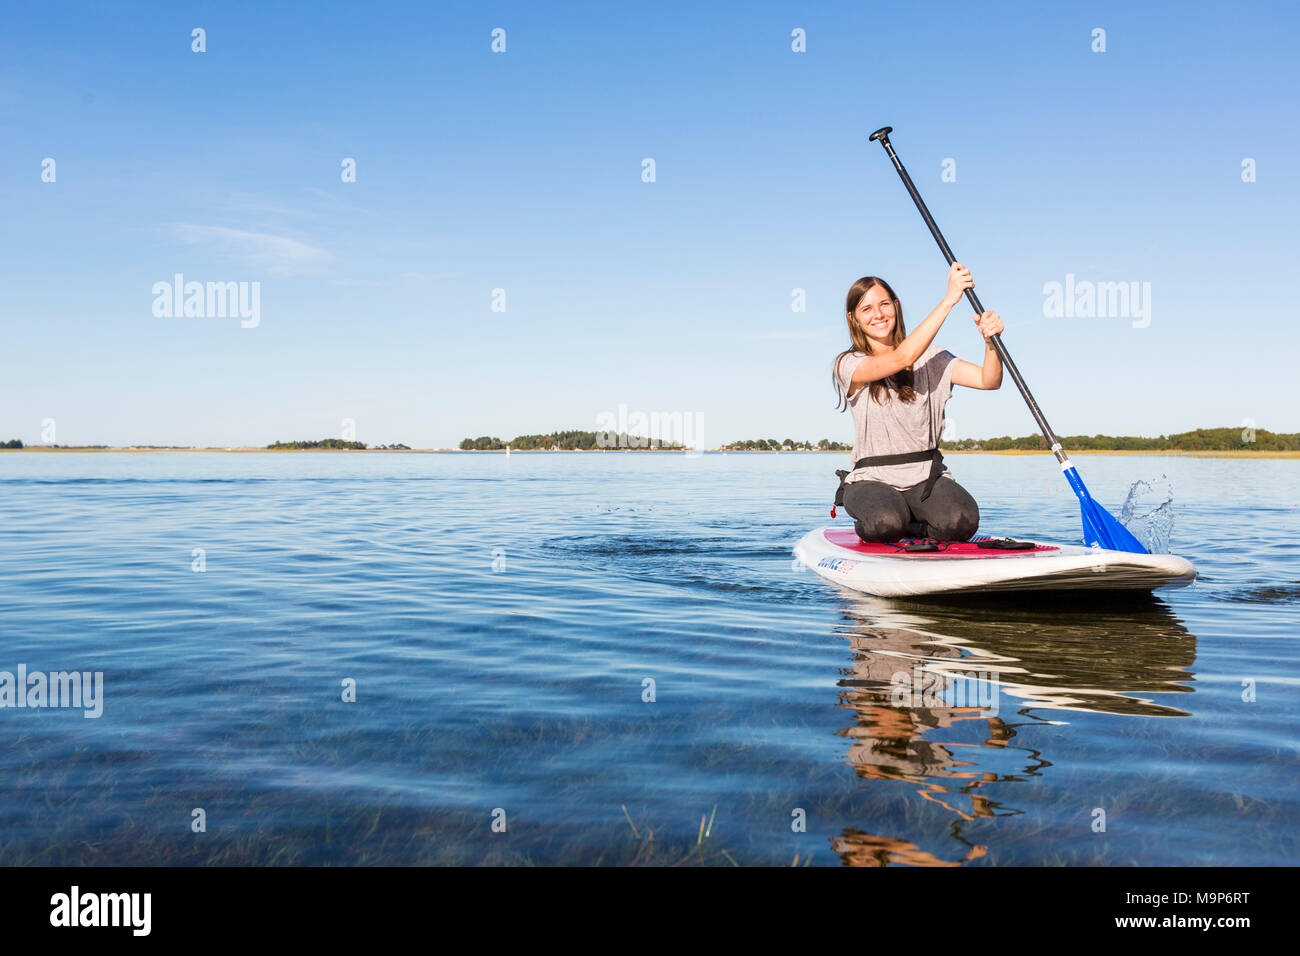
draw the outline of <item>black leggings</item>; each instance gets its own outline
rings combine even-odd
[[[855,527],[862,540],[870,542],[892,542],[906,536],[927,536],[949,541],[967,541],[976,531],[979,524],[979,508],[972,496],[953,479],[942,476],[936,481],[928,500],[920,501],[925,481],[900,492],[878,481],[849,482],[845,485],[844,504],[850,515],[857,519]]]

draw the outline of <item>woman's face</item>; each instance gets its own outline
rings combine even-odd
[[[854,313],[854,320],[871,341],[889,345],[895,322],[895,314],[893,302],[881,286],[873,286],[862,297]]]

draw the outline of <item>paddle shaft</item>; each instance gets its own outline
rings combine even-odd
[[[1058,440],[1002,342],[998,333],[988,339],[1025,400],[1036,422],[1058,461],[1066,465],[1068,460]],[[888,138],[891,127],[885,127],[871,135],[871,140],[879,140],[887,153],[947,261],[950,265],[957,261],[906,170],[897,156]],[[964,294],[978,315],[982,315],[985,311],[973,289],[967,289]]]

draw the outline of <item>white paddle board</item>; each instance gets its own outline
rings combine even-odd
[[[869,544],[861,542],[853,529],[842,527],[822,527],[809,532],[794,546],[795,557],[825,579],[863,593],[884,597],[974,593],[1094,590],[1150,591],[1157,588],[1186,586],[1195,580],[1195,567],[1186,559],[1171,555],[1129,553],[1075,545],[1029,542],[1030,547],[1011,551],[980,547],[979,542],[992,540],[982,535],[968,542],[940,542],[938,551],[907,553],[901,543]]]

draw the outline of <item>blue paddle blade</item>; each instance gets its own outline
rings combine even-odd
[[[1084,542],[1090,547],[1095,546],[1110,550],[1142,554],[1150,553],[1130,531],[1095,501],[1084,486],[1073,466],[1062,470],[1080,501]]]
[[[1083,525],[1085,543],[1090,547],[1095,545],[1105,549],[1132,553],[1145,554],[1149,552],[1128,529],[1093,500],[1081,500],[1081,514]]]

